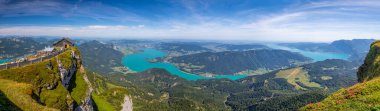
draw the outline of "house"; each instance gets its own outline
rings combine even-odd
[[[73,45],[74,47],[74,43],[71,39],[67,38],[64,38],[54,43],[53,46],[55,49],[60,49],[60,50],[72,47]]]

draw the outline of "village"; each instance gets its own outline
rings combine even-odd
[[[61,53],[74,46],[75,45],[73,41],[71,39],[67,38],[63,38],[57,41],[52,44],[52,47],[49,46],[44,48],[43,50],[38,51],[34,54],[30,55],[26,55],[23,57],[16,58],[11,61],[1,64],[0,65],[0,70],[14,68],[25,66],[31,64],[40,62],[51,58]]]

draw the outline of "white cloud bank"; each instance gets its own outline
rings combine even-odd
[[[380,31],[374,32],[370,30],[364,30],[360,32],[356,32],[352,30],[340,29],[342,30],[316,29],[315,30],[307,28],[306,30],[302,28],[274,28],[268,25],[256,24],[247,24],[249,25],[229,26],[214,26],[216,25],[208,26],[209,25],[201,26],[192,26],[194,25],[178,26],[165,29],[159,28],[161,29],[148,28],[141,26],[103,26],[99,25],[93,26],[17,26],[0,28],[0,35],[15,35],[36,36],[40,35],[55,36],[82,37],[120,38],[148,38],[180,39],[199,39],[230,40],[243,40],[266,41],[305,41],[324,42],[339,39],[368,38],[378,38],[380,34]],[[373,26],[364,26],[368,28]],[[323,28],[323,26],[315,26],[319,27]]]
[[[347,1],[340,0],[336,1],[319,2],[290,7],[280,13],[268,14],[258,19],[246,20],[251,18],[228,19],[212,17],[200,17],[209,19],[204,19],[200,22],[193,22],[174,20],[160,21],[160,27],[149,26],[149,24],[139,25],[99,25],[77,26],[0,26],[0,35],[24,35],[28,36],[33,35],[65,36],[74,37],[101,37],[105,38],[109,37],[116,38],[154,38],[177,39],[205,39],[228,40],[243,40],[266,41],[310,41],[314,42],[321,41],[331,41],[339,39],[370,38],[380,39],[380,7],[380,1]],[[223,23],[219,20],[223,19]],[[224,21],[230,21],[227,23]]]

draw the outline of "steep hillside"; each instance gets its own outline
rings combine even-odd
[[[223,85],[221,89],[232,89],[233,92],[228,92],[232,95],[228,99],[227,104],[236,109],[245,110],[243,109],[258,110],[295,110],[309,103],[314,103],[323,100],[329,92],[335,91],[340,88],[349,86],[355,83],[356,78],[355,75],[355,69],[353,69],[355,65],[347,61],[342,60],[332,59],[304,65],[297,67],[280,70],[261,75],[251,76],[238,80],[240,86],[235,84],[235,86]],[[241,85],[248,87],[243,91]],[[214,87],[216,83],[212,83]]]
[[[229,94],[200,85],[199,85],[194,82],[188,81],[177,76],[171,74],[163,69],[152,69],[139,73],[129,74],[125,76],[126,81],[113,80],[119,82],[119,84],[127,87],[133,99],[133,105],[135,110],[158,110],[156,109],[165,110],[184,110],[182,109],[191,110],[200,110],[204,111],[213,110],[227,110],[230,108],[224,104],[228,95]]]
[[[94,40],[95,41],[91,41],[81,44],[79,47],[80,50],[83,58],[83,65],[89,70],[98,72],[101,74],[105,74],[114,73],[115,71],[115,67],[120,67],[122,66],[121,62],[123,55],[122,53],[118,51],[113,49],[113,45],[111,44],[104,44]]]
[[[369,44],[375,41],[374,39],[354,39],[350,40],[340,40],[334,41],[331,43],[330,44],[326,43],[283,43],[279,45],[284,45],[286,46],[295,48],[303,50],[314,51],[332,52],[339,53],[345,53],[350,55],[350,60],[355,61],[362,62],[369,49]]]
[[[118,111],[122,110],[123,107],[120,105],[125,103],[124,98],[129,96],[128,90],[126,88],[112,84],[111,82],[107,81],[107,77],[102,76],[96,73],[88,71],[87,73],[89,80],[90,81],[94,91],[93,92],[91,95],[91,96],[94,101],[94,110],[97,111]]]
[[[310,104],[302,108],[301,110],[380,110],[380,79],[378,74],[380,73],[379,67],[380,49],[379,51],[380,45],[380,41],[375,41],[377,42],[372,43],[369,53],[368,53],[363,65],[359,69],[357,73],[359,83],[346,89],[342,89],[334,93],[327,98],[321,102],[313,104]]]
[[[43,47],[48,45],[44,44],[43,44],[34,40],[33,38],[25,37],[8,37],[6,38],[0,38],[0,60],[3,59],[14,59],[15,57],[19,57],[24,55],[26,54],[35,53],[36,51],[45,48]]]
[[[340,51],[350,54],[350,53],[354,53],[359,54],[367,52],[369,48],[368,49],[368,44],[369,44],[375,41],[374,39],[355,39],[351,40],[339,40],[335,41],[330,44],[330,47],[334,47]]]
[[[376,40],[372,39],[354,39],[352,40],[341,40],[335,41],[329,45],[331,46],[329,47],[333,47],[337,49],[337,50],[351,55],[350,58],[352,60],[356,60],[361,62],[363,61],[366,54],[368,53],[369,47],[368,45]]]
[[[377,42],[373,42],[371,45],[370,51],[368,53],[366,57],[363,65],[361,66],[360,67],[357,74],[358,78],[358,81],[361,82],[367,81],[373,79],[375,77],[380,76],[380,41],[375,41]]]
[[[341,88],[350,86],[356,83],[356,78],[357,80],[356,73],[357,67],[360,65],[355,62],[351,62],[343,60],[337,59],[328,59],[328,60],[316,62],[315,63],[307,64],[302,66],[305,71],[307,71],[310,79],[310,81],[317,83],[321,85],[321,87],[330,89],[332,92]]]
[[[350,62],[342,60],[336,59],[330,59],[326,60],[308,64],[292,68],[284,69],[271,72],[266,74],[253,76],[249,76],[245,78],[238,80],[239,81],[246,84],[268,84],[267,88],[284,89],[308,90],[319,88],[328,89],[334,91],[343,87],[347,87],[352,85],[356,83],[355,81],[356,79],[355,74],[356,68],[355,70],[356,65]],[[278,83],[278,86],[274,85]]]
[[[86,97],[86,93],[88,89],[88,85],[84,81],[83,73],[79,71],[81,66],[80,58],[80,54],[78,50],[74,47],[56,56],[48,60],[33,64],[22,67],[12,69],[4,70],[0,70],[0,91],[6,96],[3,96],[13,103],[21,110],[67,110],[80,109],[79,106],[83,106],[83,102]],[[0,102],[1,106],[6,105],[1,102]]]
[[[209,73],[223,75],[233,74],[245,71],[247,71],[243,73],[246,73],[263,70],[275,70],[295,66],[309,61],[310,59],[301,55],[301,54],[291,52],[283,50],[252,50],[248,51],[235,51],[217,52],[215,53],[211,52],[207,52],[188,55],[176,57],[171,58],[169,61],[176,64],[182,70],[188,72],[199,74]]]
[[[356,110],[367,111],[371,110],[373,111],[380,110],[380,78],[376,78],[367,82],[357,84],[351,87],[344,89],[342,89],[332,94],[321,102],[313,104],[310,104],[300,109],[306,111],[333,110]]]

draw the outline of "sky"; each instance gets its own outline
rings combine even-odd
[[[207,40],[232,40],[265,41],[318,42],[327,42],[340,39],[380,39],[380,0],[99,0],[95,1],[77,0],[63,1],[65,0],[0,0],[0,35],[41,36],[57,36],[72,37],[95,38],[126,38],[149,39],[184,39]]]

